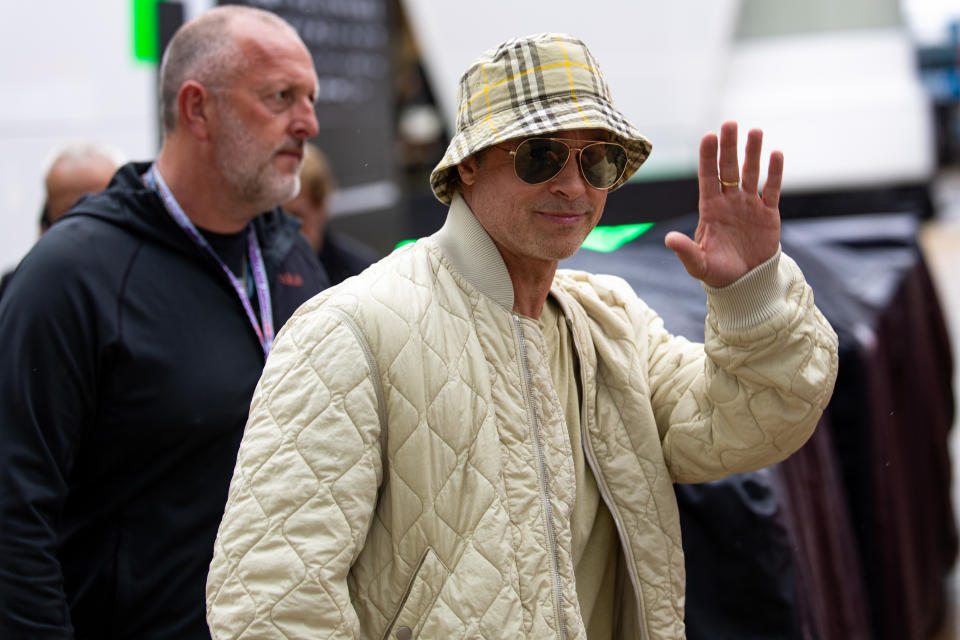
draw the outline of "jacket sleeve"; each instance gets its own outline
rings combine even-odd
[[[380,381],[361,335],[345,313],[316,308],[312,301],[299,310],[287,323],[277,339],[255,393],[216,543],[207,584],[207,619],[213,638],[359,638],[359,622],[350,598],[347,575],[362,547],[374,512],[382,472],[378,391]]]
[[[57,554],[60,537],[60,516],[67,494],[67,483],[85,422],[94,412],[97,361],[98,307],[83,284],[82,270],[65,264],[45,248],[34,248],[21,264],[0,304],[0,421],[0,638],[73,638],[73,632],[65,593],[63,572]]]
[[[732,285],[718,289],[705,286],[708,306],[704,346],[669,336],[657,321],[648,333],[649,377],[652,401],[665,459],[674,482],[702,482],[775,464],[799,448],[811,435],[832,394],[838,366],[837,336],[815,305],[812,292],[794,261],[779,252]]]

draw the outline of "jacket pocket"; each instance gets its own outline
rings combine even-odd
[[[411,640],[418,637],[422,627],[433,607],[450,572],[444,565],[431,547],[427,547],[422,556],[401,600],[397,613],[383,636],[383,640]]]

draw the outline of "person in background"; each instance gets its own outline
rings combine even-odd
[[[837,336],[815,305],[812,293],[797,265],[780,251],[779,201],[784,155],[774,151],[760,196],[761,131],[749,131],[741,168],[735,121],[702,138],[699,159],[699,221],[695,238],[669,232],[665,242],[708,293],[704,344],[668,334],[660,317],[620,278],[557,268],[576,251],[602,215],[608,192],[622,185],[646,160],[652,145],[614,106],[597,62],[581,40],[557,33],[506,41],[473,63],[459,82],[456,134],[430,177],[434,194],[449,207],[444,227],[309,301],[287,322],[255,393],[207,583],[208,621],[215,638],[628,638],[676,640],[684,637],[684,561],[674,483],[704,482],[780,462],[807,441],[830,398],[837,371]]]
[[[164,137],[156,162],[123,165],[104,192],[85,197],[44,234],[21,263],[0,306],[0,518],[0,638],[209,639],[204,610],[204,583],[251,397],[277,330],[298,306],[328,284],[321,265],[280,205],[297,193],[305,140],[317,134],[314,102],[318,83],[311,55],[292,27],[271,12],[227,5],[209,11],[183,25],[172,38],[161,63],[160,90]]]
[[[40,222],[41,234],[75,205],[82,196],[104,190],[117,170],[123,163],[118,153],[107,147],[96,144],[80,144],[66,147],[55,156],[44,178],[45,200]]]
[[[44,180],[45,197],[39,222],[39,231],[41,235],[45,232],[84,195],[104,190],[122,162],[117,152],[102,145],[88,143],[67,146],[57,153],[46,172]],[[13,269],[0,276],[0,297],[1,299],[14,272]]]
[[[328,227],[330,202],[336,189],[336,182],[326,155],[316,146],[308,142],[305,147],[305,157],[300,176],[301,186],[299,194],[283,205],[284,210],[301,220],[301,232],[317,253],[332,284],[336,284],[351,276],[358,274],[379,258],[374,251],[362,243]]]

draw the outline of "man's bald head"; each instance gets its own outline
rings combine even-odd
[[[160,70],[160,108],[164,130],[168,134],[176,129],[178,118],[177,95],[185,82],[194,81],[206,86],[229,84],[239,70],[238,65],[243,56],[237,55],[237,37],[233,27],[240,21],[254,21],[270,27],[288,31],[295,37],[300,38],[291,25],[273,13],[259,9],[235,5],[226,5],[210,9],[179,28],[171,40],[164,54]]]
[[[61,151],[53,160],[45,176],[46,205],[41,225],[43,231],[70,209],[81,196],[104,190],[122,161],[118,153],[105,147],[91,144],[72,146]]]

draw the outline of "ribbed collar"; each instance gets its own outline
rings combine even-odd
[[[453,197],[444,225],[432,237],[442,252],[460,274],[482,293],[512,312],[514,302],[514,290],[508,271],[500,253],[492,239],[476,218],[472,211],[458,191]]]

